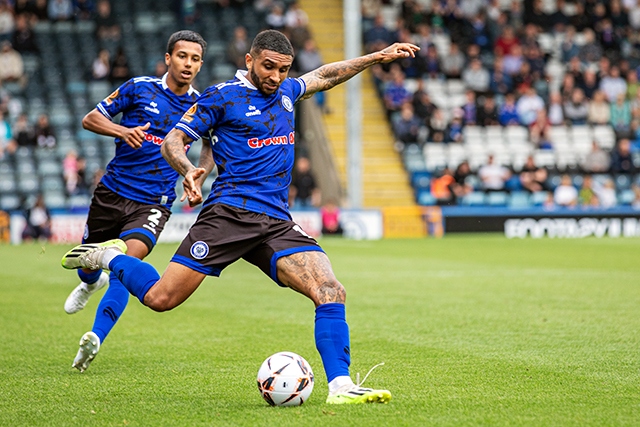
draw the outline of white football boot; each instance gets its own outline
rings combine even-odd
[[[92,294],[105,287],[109,282],[109,275],[103,271],[98,280],[94,284],[89,284],[82,282],[70,293],[65,302],[64,307],[65,313],[72,314],[76,313],[84,308]]]
[[[81,373],[88,369],[90,363],[96,356],[100,347],[100,338],[93,332],[89,331],[83,335],[79,343],[79,349],[72,365],[72,367],[78,369]]]

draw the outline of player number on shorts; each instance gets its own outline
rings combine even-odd
[[[148,217],[149,222],[148,224],[144,224],[143,227],[149,230],[155,235],[156,233],[156,227],[159,223],[162,216],[162,212],[160,210],[153,208],[152,210],[151,208],[151,213]]]

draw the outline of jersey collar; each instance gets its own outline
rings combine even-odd
[[[162,78],[161,81],[162,86],[164,90],[165,90],[169,89],[167,83],[167,79],[168,73],[165,73]],[[189,96],[193,94],[195,90],[192,85],[191,87],[191,84],[187,92],[187,93]]]
[[[242,84],[251,89],[256,90],[258,89],[246,78],[247,73],[248,75],[248,70],[237,70],[235,77],[242,82]]]

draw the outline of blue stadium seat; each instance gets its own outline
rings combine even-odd
[[[491,206],[507,206],[509,200],[509,196],[507,192],[501,191],[493,191],[495,192],[490,192],[486,195],[485,199],[485,203]]]
[[[411,180],[412,186],[417,190],[430,189],[431,173],[424,171],[416,171],[412,173]]]
[[[635,194],[633,190],[629,189],[626,189],[619,192],[618,193],[618,202],[623,205],[630,205],[634,202],[635,198]]]
[[[462,198],[461,204],[467,206],[481,206],[485,205],[485,193],[479,191],[475,191],[467,195]]]
[[[626,175],[620,174],[622,175],[617,175],[615,178],[615,185],[617,190],[620,191],[627,190],[631,188],[632,180],[630,175]]]
[[[508,206],[512,208],[527,208],[531,206],[531,198],[529,193],[525,191],[516,191],[511,193]]]
[[[0,210],[9,211],[16,210],[20,208],[21,201],[19,196],[15,194],[8,194],[0,196]]]
[[[436,204],[436,198],[427,190],[423,190],[418,192],[417,201],[418,204],[424,206],[431,206]]]
[[[549,192],[545,191],[541,191],[537,192],[534,192],[531,196],[531,203],[535,206],[541,206],[545,203],[549,196]]]

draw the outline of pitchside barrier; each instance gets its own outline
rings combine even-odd
[[[583,208],[546,208],[540,207],[521,209],[498,207],[436,207],[401,206],[377,209],[345,209],[341,211],[340,220],[346,238],[372,240],[384,238],[423,238],[429,236],[440,237],[447,233],[472,232],[499,232],[510,238],[544,237],[559,238],[608,237],[640,237],[640,209],[621,207],[611,209]],[[71,214],[53,214],[52,219],[52,242],[69,244],[81,242],[87,215]],[[182,240],[197,217],[197,213],[174,213],[167,224],[158,242],[165,243],[176,243]],[[321,237],[322,223],[320,212],[314,209],[291,212],[294,220],[309,236]],[[11,215],[10,225],[0,211],[0,241],[7,241],[10,233],[10,242],[17,245],[22,241],[21,236],[26,221],[22,215]]]

